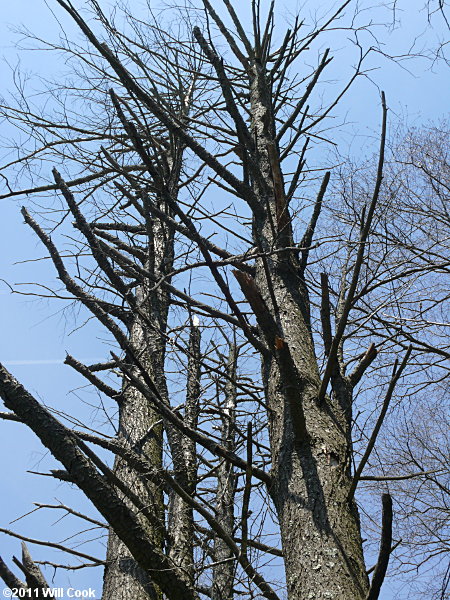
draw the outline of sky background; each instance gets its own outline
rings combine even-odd
[[[88,326],[69,335],[75,323],[70,313],[61,312],[65,305],[58,301],[39,300],[10,293],[5,281],[11,283],[38,281],[50,285],[55,282],[53,270],[47,261],[22,262],[43,256],[43,248],[21,218],[20,206],[26,199],[0,201],[0,359],[32,393],[43,402],[70,412],[71,403],[76,404],[78,415],[80,403],[75,389],[83,385],[83,380],[62,362],[67,351],[84,362],[97,362],[108,353],[94,326]],[[392,124],[399,118],[407,118],[409,123],[416,125],[449,116],[450,92],[448,67],[444,63],[421,59],[395,64],[375,54],[370,61],[381,68],[370,72],[371,81],[362,78],[339,109],[337,121],[346,120],[347,124],[340,132],[338,138],[343,152],[349,151],[357,155],[373,152],[372,143],[379,130],[380,114],[378,86],[386,92]],[[31,510],[33,502],[57,503],[56,498],[88,510],[81,493],[53,480],[26,473],[27,470],[42,471],[57,467],[33,435],[22,425],[0,421],[0,462],[2,474],[0,486],[0,527],[11,528],[27,536],[61,541],[64,536],[77,529],[75,520],[49,528],[57,519],[55,513],[40,511],[38,518],[29,517],[9,526],[10,522]],[[15,47],[18,37],[11,29],[23,25],[45,39],[56,38],[59,26],[46,5],[55,7],[57,2],[38,0],[16,0],[2,5],[0,28],[0,97],[12,88],[10,66],[15,66],[20,58],[22,69],[42,75],[57,75],[64,67],[59,56],[33,51],[20,51]],[[433,28],[427,28],[427,18],[420,0],[399,3],[398,17],[403,25],[389,32],[379,27],[379,33],[386,44],[386,51],[398,54],[406,53],[416,38],[416,48],[424,47],[430,50],[441,40],[445,40],[448,32],[442,20],[437,18],[432,20]],[[69,581],[76,587],[95,587],[99,599],[101,591],[101,569],[89,569],[68,575],[59,570],[55,578],[55,585],[69,585]],[[344,43],[345,35],[329,34],[330,46],[337,42],[340,49],[330,77],[339,85],[353,65],[353,54],[347,52]],[[10,566],[12,554],[19,556],[20,546],[17,540],[0,534],[0,555]],[[30,545],[34,556],[61,562],[61,556]],[[391,599],[399,588],[398,583],[387,581],[382,598]],[[69,37],[77,35],[60,10],[54,10]],[[0,138],[11,136],[11,129],[0,123]],[[95,418],[94,408],[84,404],[85,416]],[[296,3],[285,3],[284,13],[295,12]],[[381,17],[381,12],[375,11],[370,15],[374,21]],[[82,551],[96,551],[83,546]],[[47,570],[50,580],[53,573]]]

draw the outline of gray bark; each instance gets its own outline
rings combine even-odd
[[[257,262],[256,286],[272,318],[267,322],[261,313],[259,320],[270,349],[263,359],[263,371],[269,422],[274,483],[271,493],[279,518],[285,565],[288,596],[290,600],[364,599],[368,591],[357,510],[354,502],[347,499],[351,484],[350,458],[349,412],[337,402],[327,397],[323,402],[317,402],[321,382],[309,322],[309,302],[306,287],[300,275],[300,265],[296,251],[286,251]],[[274,139],[274,128],[271,115],[271,96],[262,70],[255,67],[251,94],[252,126],[265,185],[255,185],[262,209],[253,219],[254,242],[263,251],[294,246],[288,209],[284,197],[284,185],[278,159],[279,154]]]
[[[193,511],[177,493],[173,492],[170,499],[168,531],[170,540],[169,556],[188,576],[192,584],[194,580],[194,526]],[[184,422],[194,430],[197,426],[199,413],[200,383],[200,345],[201,337],[199,325],[191,323],[190,334],[186,399],[184,415]],[[195,493],[197,473],[196,443],[186,436],[180,436],[178,432],[172,431],[173,442],[172,446],[175,475],[175,481],[192,497]]]
[[[168,309],[168,294],[161,290],[148,294],[148,285],[144,284],[137,289],[137,298],[140,308],[146,319],[136,317],[130,329],[130,341],[139,352],[141,361],[156,384],[162,396],[167,400],[167,388],[164,371],[165,351],[165,341],[163,335],[166,329]],[[124,383],[123,398],[119,411],[119,430],[118,439],[143,456],[156,468],[162,468],[162,443],[163,427],[160,415],[154,410],[147,399],[129,383]],[[121,600],[156,600],[162,597],[159,588],[153,584],[149,575],[136,564],[129,551],[111,529],[109,535],[103,591],[103,600],[110,600],[120,594]],[[155,517],[155,523],[146,525],[149,539],[162,550],[164,541],[164,509],[162,489],[149,481],[145,481],[122,459],[117,456],[114,467],[114,473],[150,507]],[[149,236],[148,261],[145,267],[157,276],[161,275],[171,269],[173,261],[173,236],[161,222],[154,222]]]
[[[216,497],[216,518],[228,535],[233,538],[235,524],[234,505],[236,482],[236,478],[233,465],[226,461],[222,461],[218,469],[217,475],[218,479]],[[214,560],[216,564],[213,568],[212,593],[211,600],[232,600],[235,568],[235,562],[231,548],[217,535],[214,539]],[[236,388],[234,384],[236,373],[237,351],[233,345],[230,350],[227,372],[229,376],[226,386],[222,420],[222,445],[231,451],[235,451],[236,399]]]

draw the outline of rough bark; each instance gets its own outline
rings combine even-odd
[[[119,441],[126,442],[129,446],[147,459],[154,466],[162,466],[162,428],[159,416],[152,410],[147,399],[134,388],[125,383],[119,417]],[[140,569],[123,543],[111,529],[109,535],[103,591],[103,599],[107,600],[119,596],[125,600],[131,600],[138,598],[155,600],[160,597],[159,591],[152,583],[148,575]],[[164,524],[162,489],[147,481],[143,482],[141,476],[137,473],[122,459],[117,457],[115,461],[114,472],[124,483],[149,505],[157,518]],[[139,323],[134,323],[129,339],[143,352],[143,363],[149,366],[149,370],[154,377],[153,369],[151,369],[145,332]],[[148,536],[158,547],[162,548],[163,532],[154,525],[147,523]]]
[[[190,581],[194,583],[194,524],[193,509],[176,493],[172,492],[170,500],[168,529],[170,538],[169,556],[188,576]],[[201,337],[199,324],[196,322],[191,324],[188,352],[188,364],[187,385],[184,416],[184,422],[194,430],[197,426],[199,413],[200,383],[200,345]],[[197,471],[196,443],[189,438],[181,436],[172,430],[172,437],[177,436],[172,445],[175,476],[175,480],[191,497],[195,494]]]
[[[321,382],[309,322],[309,305],[306,287],[300,275],[300,265],[297,253],[289,250],[257,262],[255,284],[273,317],[272,332],[261,316],[259,320],[270,348],[263,360],[263,374],[267,401],[274,482],[271,493],[279,518],[285,565],[288,596],[290,600],[364,599],[368,591],[368,581],[365,570],[357,509],[354,503],[347,500],[351,484],[349,417],[338,403],[328,397],[321,404],[317,400]],[[255,215],[253,223],[254,241],[261,250],[270,252],[273,248],[294,247],[293,239],[276,144],[274,140],[274,127],[271,114],[271,94],[263,70],[256,65],[251,93],[252,125],[265,186],[255,186],[263,211]]]
[[[234,504],[235,499],[236,479],[233,465],[226,461],[222,461],[217,472],[218,479],[216,497],[216,518],[228,535],[233,537],[235,527]],[[214,537],[214,560],[216,564],[213,569],[212,591],[211,600],[233,600],[233,588],[235,568],[235,561],[231,549],[219,536]],[[229,376],[225,391],[225,399],[222,417],[222,444],[231,451],[235,451],[236,403],[236,389],[233,383],[236,379],[237,348],[233,345],[230,349],[227,372]]]
[[[141,311],[146,318],[135,317],[130,329],[130,341],[140,354],[140,359],[162,395],[167,401],[167,387],[164,373],[165,347],[164,335],[167,323],[168,305],[168,294],[161,290],[149,293],[149,284],[142,284],[137,291],[137,300]],[[153,409],[148,400],[127,381],[124,385],[119,412],[119,441],[124,442],[144,457],[156,468],[162,468],[162,443],[163,427],[160,415]],[[136,598],[154,600],[161,598],[161,592],[152,582],[148,574],[138,567],[127,548],[111,528],[109,536],[107,554],[107,563],[104,574],[103,599],[108,600],[117,596],[118,592],[123,600],[132,600]],[[142,476],[136,473],[122,458],[116,457],[114,468],[115,474],[146,503],[150,506],[156,518],[156,524],[147,523],[148,537],[158,548],[163,549],[164,537],[162,529],[164,522],[164,506],[162,489],[150,482],[142,480]],[[170,270],[173,262],[173,236],[161,222],[155,221],[152,225],[149,238],[148,259],[146,266],[155,276],[160,276]]]

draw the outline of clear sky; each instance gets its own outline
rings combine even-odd
[[[63,303],[10,294],[8,286],[0,280],[0,360],[34,393],[44,402],[70,412],[71,403],[81,404],[72,391],[83,383],[79,376],[62,364],[66,351],[86,362],[95,362],[106,355],[106,350],[93,327],[87,327],[68,336],[75,324],[71,315],[62,312]],[[2,473],[0,500],[0,527],[9,528],[9,522],[30,510],[32,502],[56,503],[56,498],[86,506],[81,494],[51,479],[25,474],[27,470],[44,471],[56,466],[53,460],[47,457],[39,442],[21,425],[0,421],[0,452]],[[381,67],[369,74],[379,87],[385,90],[392,119],[407,115],[409,122],[417,125],[428,120],[447,116],[450,99],[449,71],[447,65],[420,59],[396,64],[374,54],[370,64]],[[73,29],[53,0],[16,0],[2,4],[0,27],[0,73],[0,96],[11,88],[10,66],[16,65],[19,56],[23,69],[42,75],[55,74],[62,68],[58,56],[33,51],[23,52],[14,47],[18,37],[10,28],[21,24],[45,38],[57,36],[58,26],[49,9],[53,7],[70,37]],[[54,281],[54,273],[47,261],[20,262],[43,256],[43,249],[24,223],[19,211],[23,200],[0,200],[0,279],[12,283],[37,281],[51,285]],[[350,143],[359,150],[379,129],[380,114],[378,90],[373,82],[361,79],[339,109],[340,118],[345,117],[348,124],[340,138],[343,151]],[[439,39],[445,39],[448,33],[442,20],[434,18],[434,29],[427,29],[426,13],[422,9],[425,0],[411,0],[398,3],[403,26],[389,31],[378,29],[386,51],[396,54],[406,53],[416,39],[416,48],[433,48]],[[68,531],[77,529],[65,525],[49,528],[56,518],[41,511],[39,518],[27,518],[10,526],[20,533],[40,538],[61,540]],[[338,86],[353,65],[354,55],[346,52],[343,34],[329,34],[330,47],[337,41],[340,48],[331,76]],[[100,598],[101,569],[89,569],[80,574],[75,571],[70,577],[77,587],[95,587]],[[19,555],[19,542],[6,536],[0,536],[0,555],[10,566],[12,554]],[[61,560],[60,556],[32,546],[33,556]],[[8,137],[12,130],[0,123],[0,138]],[[295,12],[296,2],[284,2],[284,12]],[[58,571],[54,584],[65,585],[65,575]],[[388,582],[382,598],[392,598],[392,584]],[[373,11],[373,21],[381,17],[381,12]],[[86,414],[92,414],[92,408],[85,406]]]

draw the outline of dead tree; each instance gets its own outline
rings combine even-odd
[[[30,427],[65,469],[53,475],[77,485],[109,524],[110,534],[105,573],[104,599],[122,597],[229,600],[237,593],[279,600],[266,559],[273,557],[283,560],[287,598],[377,599],[388,565],[392,544],[392,502],[388,493],[383,498],[383,519],[379,558],[370,584],[365,563],[356,492],[399,384],[415,349],[393,342],[380,325],[359,335],[368,307],[371,245],[377,231],[386,139],[387,106],[382,94],[379,153],[373,166],[373,184],[355,210],[355,222],[333,256],[340,268],[328,273],[326,233],[319,231],[319,219],[326,200],[330,171],[313,180],[305,163],[311,136],[323,137],[320,126],[361,71],[362,56],[353,76],[326,106],[316,107],[315,93],[332,59],[326,49],[312,69],[304,56],[325,31],[337,25],[351,2],[343,2],[328,19],[310,31],[297,19],[277,45],[274,2],[263,17],[259,2],[252,2],[251,34],[247,34],[231,2],[225,1],[221,13],[207,0],[176,35],[156,22],[152,28],[161,44],[146,41],[139,19],[130,19],[131,31],[120,32],[95,1],[89,3],[103,32],[99,34],[70,1],[55,0],[85,35],[89,50],[80,57],[110,88],[100,96],[106,119],[95,132],[73,126],[82,138],[62,140],[73,152],[67,169],[78,163],[91,172],[65,178],[55,169],[54,183],[6,192],[5,196],[54,192],[61,196],[89,257],[83,275],[71,274],[49,232],[24,208],[23,216],[45,247],[67,292],[87,309],[107,331],[115,348],[107,362],[88,366],[69,356],[67,361],[99,391],[119,404],[119,425],[116,439],[71,429],[36,401],[3,366],[0,370],[0,394],[9,412],[3,418],[17,420]],[[361,383],[369,376],[381,349],[391,351],[378,390],[377,416],[354,453],[355,408]],[[19,165],[59,148],[54,127],[24,106],[2,109],[9,119],[47,133],[44,145],[31,156],[20,156]],[[96,444],[116,456],[111,470],[91,447]],[[120,374],[121,389],[109,384],[105,373]],[[265,536],[276,526],[280,542],[270,544]],[[94,199],[98,189],[108,200]],[[302,194],[313,200],[302,204]]]

